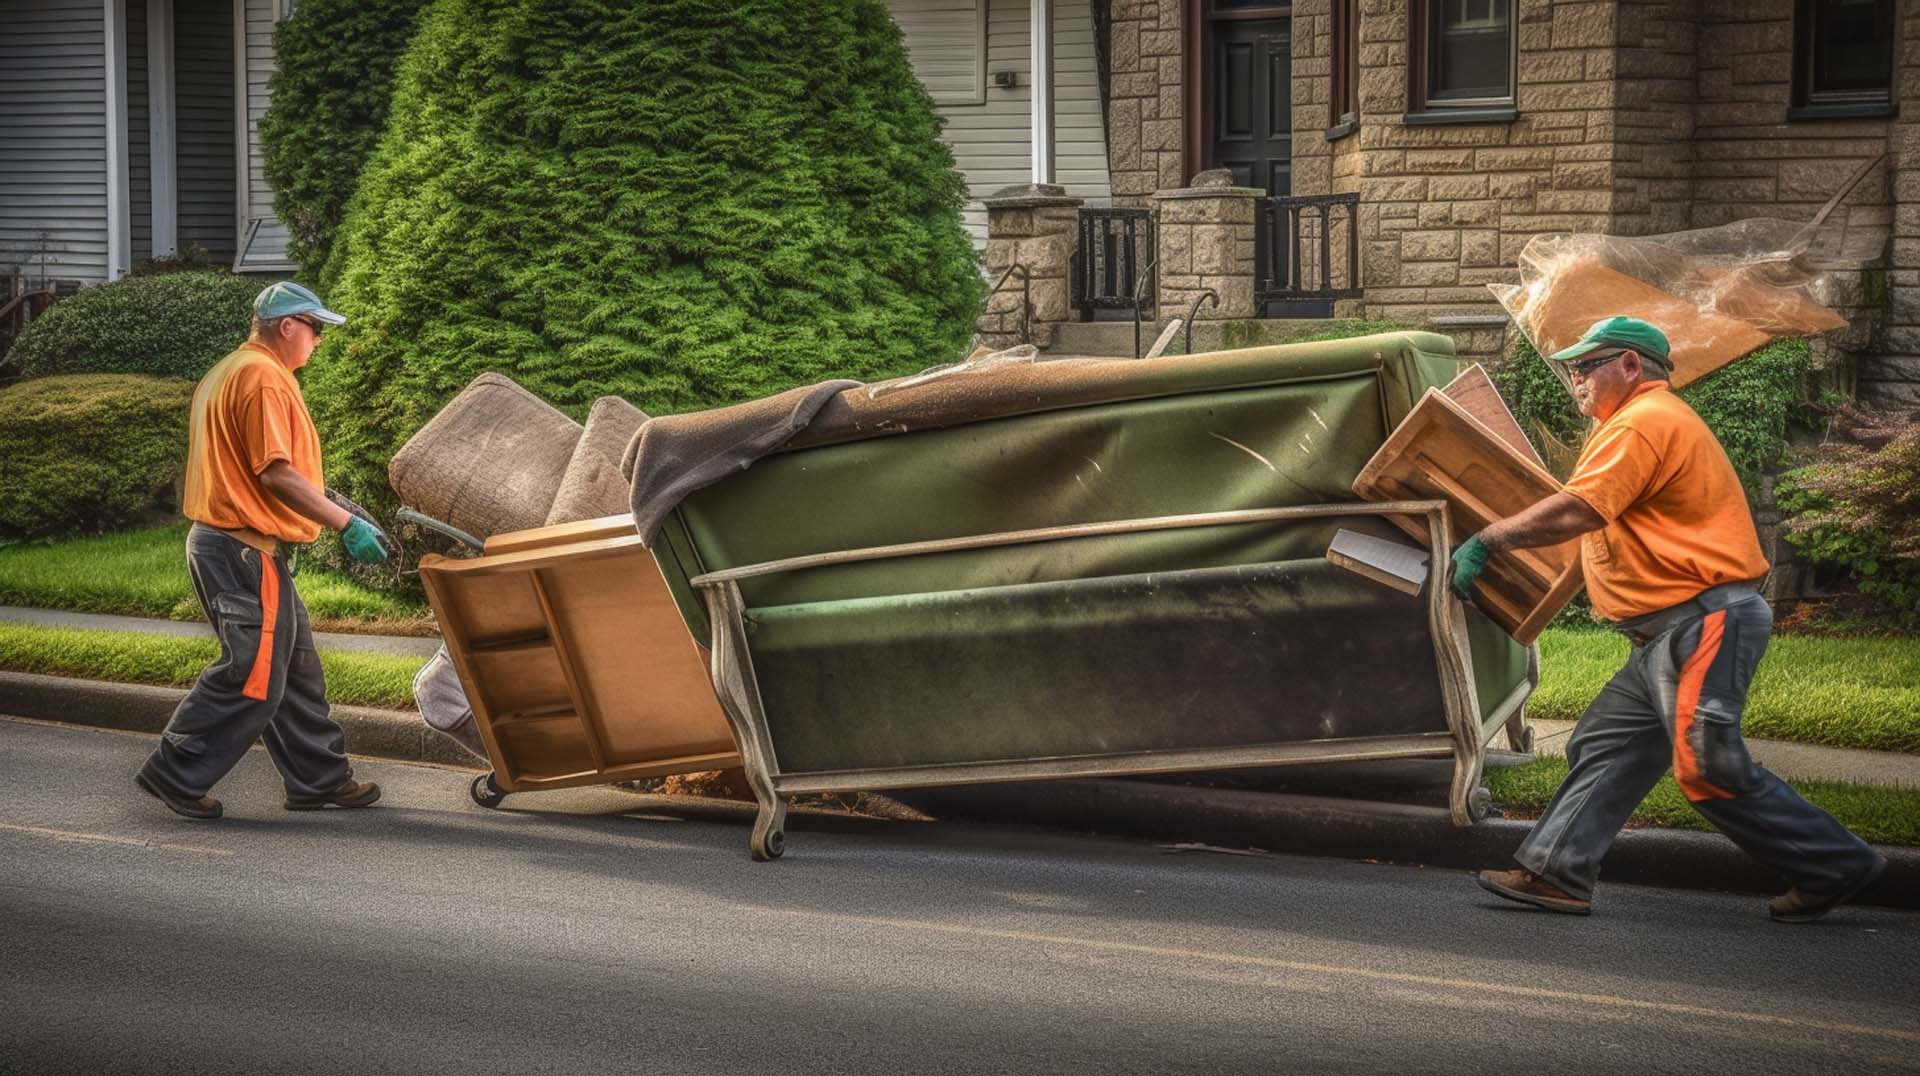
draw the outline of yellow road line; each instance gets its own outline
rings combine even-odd
[[[235,854],[232,850],[178,844],[101,834],[0,823],[0,830],[44,837],[57,840],[99,843],[208,855],[231,856]]]
[[[1611,995],[1559,990],[1506,983],[1341,966],[1253,955],[913,920],[849,915],[778,908],[755,909],[795,918],[963,936],[1246,967],[1466,991],[1491,992],[1526,998],[1559,1001],[1685,1017],[1696,1017],[1865,1036],[1920,1044],[1920,1031],[1839,1022]]]

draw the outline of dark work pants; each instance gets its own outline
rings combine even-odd
[[[215,529],[195,523],[186,539],[189,570],[198,599],[220,642],[221,656],[201,673],[163,731],[161,743],[146,764],[146,772],[163,787],[188,799],[203,795],[236,764],[254,742],[262,738],[291,795],[318,795],[332,790],[351,775],[342,731],[329,715],[323,674],[312,637],[308,616],[281,557],[271,557]]]
[[[1690,804],[1745,851],[1777,870],[1788,884],[1814,894],[1840,893],[1857,883],[1878,860],[1877,852],[1751,759],[1739,729],[1749,685],[1770,639],[1773,615],[1765,600],[1750,590],[1729,605],[1685,619],[1632,649],[1626,664],[1582,715],[1568,744],[1569,775],[1515,855],[1521,865],[1575,897],[1590,898],[1604,855],[1618,830],[1669,767]]]

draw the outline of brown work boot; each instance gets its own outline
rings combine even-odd
[[[1502,871],[1480,871],[1475,874],[1475,880],[1483,888],[1507,899],[1564,914],[1585,916],[1591,913],[1591,901],[1573,896],[1524,869]]]
[[[1815,894],[1793,887],[1785,894],[1768,900],[1769,916],[1777,922],[1799,924],[1814,922],[1877,881],[1885,871],[1888,861],[1883,857],[1876,857],[1876,863],[1858,879],[1840,892],[1831,894]]]
[[[358,781],[350,777],[329,792],[317,795],[288,795],[284,803],[287,810],[318,810],[330,805],[348,808],[357,808],[370,806],[378,800],[381,794],[380,787],[375,783]]]
[[[172,793],[150,775],[144,767],[136,775],[136,783],[140,788],[161,801],[174,812],[184,817],[197,820],[210,820],[222,817],[224,808],[218,800],[206,795],[195,798],[189,798]]]

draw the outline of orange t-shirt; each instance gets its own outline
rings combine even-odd
[[[1640,385],[1596,430],[1583,449],[1565,489],[1601,515],[1607,526],[1582,537],[1582,563],[1586,584],[1596,615],[1617,621],[1668,608],[1718,584],[1759,579],[1769,571],[1743,490],[1724,450],[1698,415],[1670,390],[1665,380]]]
[[[248,342],[217,363],[198,383],[192,402],[183,512],[190,519],[225,530],[248,529],[289,542],[306,543],[318,536],[321,525],[298,514],[263,487],[258,477],[272,461],[284,460],[317,487],[323,487],[320,442],[294,375],[265,347]]]

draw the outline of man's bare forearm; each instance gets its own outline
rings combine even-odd
[[[327,499],[324,492],[293,468],[286,460],[276,460],[260,473],[261,482],[267,491],[300,515],[335,530],[344,529],[352,519],[351,515]]]
[[[1556,545],[1605,526],[1605,520],[1581,499],[1565,493],[1557,493],[1482,530],[1478,536],[1489,549],[1495,551]]]

